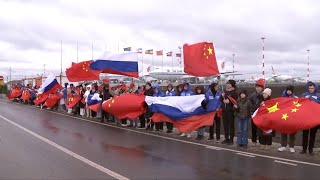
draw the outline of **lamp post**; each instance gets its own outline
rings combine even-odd
[[[235,68],[234,63],[235,54],[236,53],[232,54],[233,58],[233,73],[235,72],[234,69]],[[234,79],[234,75],[233,74],[233,79]]]
[[[263,45],[263,55],[262,59],[263,57],[262,68],[262,75],[264,80],[265,76],[265,70],[264,69],[265,65],[265,61],[264,50],[265,50],[264,45],[264,41],[266,38],[265,37],[261,37]]]
[[[307,72],[307,83],[310,79],[310,64],[309,57],[310,49],[307,50],[308,54],[308,58],[307,65],[308,65]]]

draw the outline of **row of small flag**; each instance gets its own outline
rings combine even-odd
[[[152,49],[148,49],[150,50],[145,50],[145,54],[153,55],[154,54],[154,50]],[[157,56],[163,56],[163,50],[158,50],[160,51],[155,51]],[[173,56],[173,52],[171,51],[169,52],[168,53],[167,51],[166,56],[171,57]],[[130,52],[132,48],[131,47],[127,47],[122,49],[125,51],[129,51]],[[137,51],[135,52],[139,53],[143,53],[143,52],[142,48],[139,48],[135,50]],[[175,54],[176,56],[177,57],[181,58],[181,53],[177,53]]]

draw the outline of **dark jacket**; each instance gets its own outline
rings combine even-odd
[[[239,107],[235,108],[236,112],[235,116],[242,119],[246,119],[251,117],[250,112],[250,110],[252,106],[251,101],[247,97],[243,99],[239,98],[237,102],[237,106]]]
[[[154,92],[153,88],[152,87],[148,90],[146,89],[144,93],[145,96],[153,96]]]
[[[230,103],[228,104],[224,104],[223,101],[223,97],[221,97],[222,106],[222,110],[225,111],[232,111],[230,112],[234,111],[234,108],[233,107],[234,105],[230,100],[229,98]],[[238,96],[237,89],[235,89],[231,91],[225,91],[225,98],[228,98],[229,96],[231,97],[235,100],[239,99],[238,98]]]
[[[177,91],[176,95],[178,96],[181,96],[181,94],[183,90],[182,91],[179,91],[179,87],[181,87],[183,89],[183,84],[179,84],[176,88],[176,93]]]
[[[251,104],[250,113],[252,115],[253,115],[255,111],[259,108],[260,105],[263,100],[263,98],[262,93],[259,93],[255,92],[249,96],[249,100]]]
[[[103,88],[102,93],[102,97],[103,101],[110,99],[112,97],[113,97],[110,93],[109,89],[105,90],[107,89]]]

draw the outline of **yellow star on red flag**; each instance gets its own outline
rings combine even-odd
[[[267,109],[269,113],[273,113],[280,110],[278,107],[278,101],[276,104],[268,108]]]
[[[282,118],[281,119],[287,120],[288,116],[289,117],[287,113],[286,114],[282,114]]]

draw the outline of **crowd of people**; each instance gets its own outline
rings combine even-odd
[[[99,119],[101,123],[116,123],[122,126],[134,127],[140,129],[144,129],[148,131],[155,131],[162,132],[166,124],[166,133],[172,134],[174,126],[171,122],[159,123],[152,122],[151,118],[153,114],[149,109],[136,120],[129,120],[125,119],[119,120],[101,109],[97,112],[93,111],[88,108],[94,101],[104,101],[126,93],[139,94],[147,96],[161,97],[170,96],[190,96],[204,94],[206,99],[200,105],[207,111],[216,111],[213,123],[209,128],[209,136],[205,141],[215,141],[222,144],[229,145],[233,145],[236,136],[236,143],[239,148],[248,148],[249,131],[248,128],[251,123],[251,138],[254,147],[259,143],[260,149],[268,151],[272,144],[272,140],[276,132],[272,130],[264,131],[256,127],[251,117],[257,109],[273,96],[271,88],[265,88],[265,80],[259,79],[255,85],[255,92],[249,96],[246,90],[238,90],[235,80],[228,80],[222,91],[218,83],[212,83],[207,89],[197,86],[193,92],[189,83],[181,84],[175,87],[170,83],[163,92],[159,85],[153,85],[149,82],[139,88],[132,82],[129,87],[123,84],[111,87],[107,80],[100,86],[96,83],[89,85],[80,85],[76,86],[66,83],[63,89],[58,90],[56,93],[63,96],[54,106],[48,108],[58,109],[74,115],[79,115],[83,117]],[[317,130],[319,126],[307,130],[303,130],[302,145],[302,149],[301,154],[305,154],[308,152],[312,156],[314,147]],[[296,133],[291,134],[281,134],[281,147],[277,150],[281,152],[288,150],[293,154],[295,151],[295,139]],[[37,87],[15,85],[11,89],[21,89],[30,93],[30,100],[21,100],[21,96],[15,99],[27,103],[34,104],[34,101],[41,99],[41,95],[37,95]],[[316,84],[312,82],[308,82],[306,92],[299,97],[308,98],[316,103],[320,103],[320,94],[318,93]],[[282,97],[291,98],[298,98],[294,93],[294,86],[289,85],[283,91]],[[204,140],[206,127],[202,127],[197,130],[197,135],[196,140]],[[68,108],[67,103],[75,96],[82,98],[72,108]],[[192,138],[191,132],[180,133],[180,137]],[[224,138],[221,142],[221,121],[224,129]],[[45,108],[44,102],[37,104],[41,108]]]

